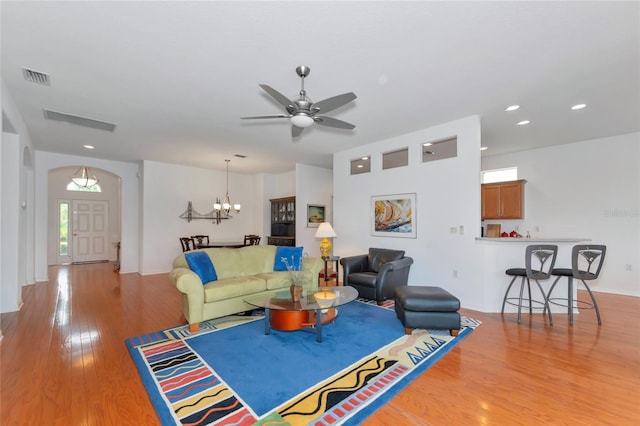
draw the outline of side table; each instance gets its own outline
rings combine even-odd
[[[338,286],[339,284],[339,261],[340,257],[338,256],[331,256],[333,257],[323,258],[324,264],[324,286],[327,286],[329,281],[328,272],[328,265],[330,262],[334,262],[334,269],[336,276],[335,281],[336,279],[336,284],[334,285]]]

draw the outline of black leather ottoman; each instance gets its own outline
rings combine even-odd
[[[395,311],[397,316],[404,325],[406,334],[411,334],[413,328],[450,330],[450,335],[457,336],[461,326],[461,320],[458,311],[460,307],[460,300],[440,287],[428,286],[404,286],[396,288],[395,294]]]

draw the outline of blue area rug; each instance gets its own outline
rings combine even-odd
[[[408,337],[393,310],[393,301],[381,307],[361,299],[340,307],[337,320],[323,327],[323,343],[316,342],[315,334],[302,331],[285,332],[272,330],[270,335],[264,335],[264,318],[260,316],[230,316],[202,323],[200,332],[190,335],[187,325],[127,340],[127,345],[163,425],[195,424],[200,425],[257,425],[266,424],[315,425],[358,424],[470,333],[480,323],[463,317],[463,327],[458,337],[449,336],[447,331],[414,330]]]

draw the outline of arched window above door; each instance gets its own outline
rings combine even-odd
[[[80,186],[73,182],[69,182],[66,188],[68,192],[69,191],[91,192],[102,192],[99,184],[95,184],[89,187]]]

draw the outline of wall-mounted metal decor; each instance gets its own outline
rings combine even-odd
[[[212,220],[215,224],[220,224],[221,220],[226,219],[230,219],[231,216],[220,215],[220,211],[218,211],[214,208],[210,213],[202,214],[193,209],[191,201],[188,201],[188,205],[186,210],[178,217],[185,219],[189,222],[195,219],[205,219]]]

